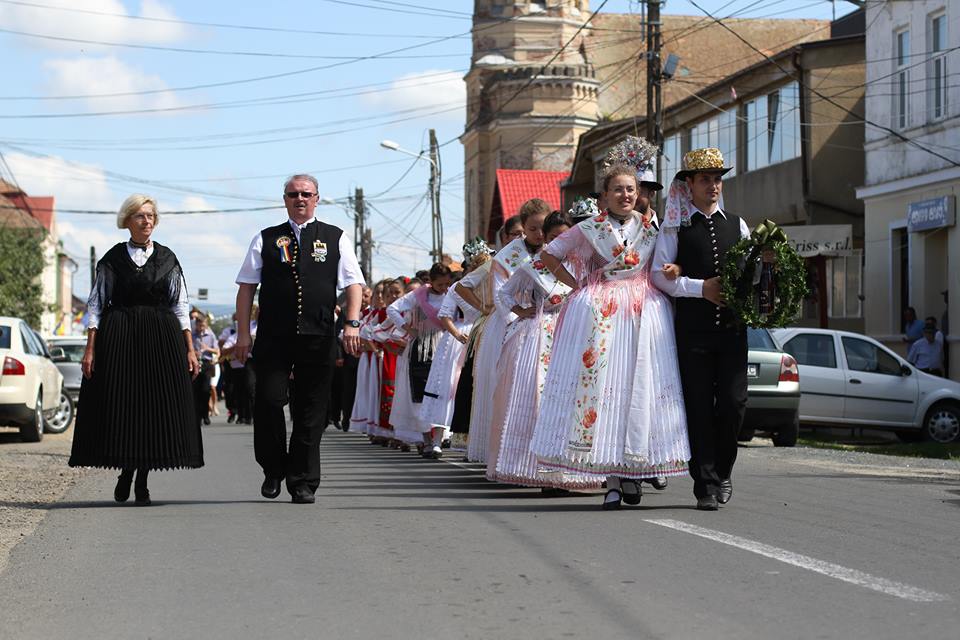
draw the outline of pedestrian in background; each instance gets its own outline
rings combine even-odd
[[[175,253],[150,239],[160,219],[156,200],[136,193],[125,200],[117,217],[117,228],[129,230],[130,239],[111,248],[97,264],[96,278],[86,305],[89,321],[86,349],[81,364],[84,376],[69,466],[121,469],[113,497],[118,503],[127,501],[136,470],[135,500],[138,505],[151,504],[147,481],[149,470],[203,467],[202,440],[191,391],[191,376],[196,379],[200,368],[191,334],[186,282]]]
[[[943,334],[937,329],[935,320],[929,319],[924,326],[921,339],[917,340],[911,344],[907,357],[908,361],[923,372],[942,377],[943,373],[943,349],[944,341]]]
[[[905,308],[903,315],[903,327],[904,341],[908,343],[912,343],[922,338],[923,336],[924,322],[917,317],[916,311],[912,306]]]
[[[201,313],[196,319],[194,329],[192,334],[195,351],[200,361],[200,372],[194,381],[194,395],[196,411],[199,419],[204,425],[210,425],[211,401],[211,386],[214,374],[215,363],[219,356],[219,346],[215,335],[208,325],[208,318]]]
[[[318,201],[318,182],[313,176],[298,173],[286,181],[282,195],[289,219],[278,225],[264,229],[255,235],[236,280],[239,286],[237,298],[238,336],[235,355],[245,363],[251,350],[250,315],[254,297],[259,286],[260,311],[254,357],[256,364],[256,392],[254,408],[254,454],[265,475],[260,494],[271,499],[279,496],[283,479],[294,503],[312,503],[321,478],[319,446],[326,420],[335,355],[334,310],[338,289],[346,291],[343,343],[346,352],[356,355],[359,350],[359,317],[363,277],[351,243],[341,229],[315,219],[314,214]],[[288,447],[284,410],[292,375],[295,370],[296,393],[291,405],[293,428]]]

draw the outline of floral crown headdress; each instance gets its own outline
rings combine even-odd
[[[659,148],[641,137],[633,136],[628,136],[623,140],[615,145],[608,151],[604,163],[604,170],[616,165],[623,165],[632,167],[639,173],[651,167]]]
[[[485,253],[489,255],[495,253],[481,237],[478,236],[469,242],[463,245],[462,249],[465,261],[469,261],[478,255],[484,254]]]
[[[600,212],[597,202],[594,198],[586,197],[577,197],[574,201],[568,212],[571,217],[574,221],[579,221],[586,218],[591,218],[600,214]]]

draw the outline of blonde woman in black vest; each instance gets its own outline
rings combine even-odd
[[[345,291],[343,350],[352,355],[359,355],[359,315],[364,279],[350,242],[340,229],[313,217],[318,201],[318,183],[315,177],[300,173],[285,181],[283,197],[289,219],[255,234],[236,281],[239,286],[237,305],[238,336],[235,356],[243,363],[250,355],[249,319],[254,296],[260,287],[256,346],[252,354],[257,376],[254,409],[254,446],[256,459],[265,475],[260,494],[271,499],[279,496],[284,479],[293,503],[312,503],[320,481],[319,446],[327,413],[336,349],[334,309],[338,290]],[[291,405],[293,427],[288,450],[283,406],[288,396],[291,371],[296,376],[297,392]]]

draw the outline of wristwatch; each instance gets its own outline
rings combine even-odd
[[[347,320],[346,319],[345,324],[353,328],[359,328],[360,324],[361,323],[357,320]]]

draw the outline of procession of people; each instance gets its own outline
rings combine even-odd
[[[217,406],[218,386],[228,391],[228,421],[253,425],[254,456],[263,471],[262,497],[276,499],[285,485],[293,503],[312,503],[321,481],[320,439],[328,425],[367,436],[370,443],[435,460],[446,455],[485,465],[488,481],[539,489],[546,495],[601,494],[603,510],[641,502],[643,482],[666,490],[668,478],[690,473],[698,510],[714,510],[731,499],[736,440],[746,401],[746,330],[726,308],[718,277],[726,252],[748,231],[742,219],[721,209],[722,175],[729,170],[717,148],[688,152],[669,188],[662,219],[651,204],[662,187],[649,170],[656,148],[635,137],[609,152],[600,192],[578,200],[569,211],[556,211],[538,197],[527,201],[504,224],[493,248],[479,237],[465,244],[460,270],[441,262],[411,278],[387,278],[367,288],[351,244],[341,229],[315,219],[319,185],[311,175],[295,174],[285,183],[283,196],[288,219],[255,234],[236,279],[238,289],[235,321],[216,338],[202,315],[190,322],[184,277],[172,252],[149,239],[160,218],[156,200],[131,195],[117,221],[132,236],[101,259],[89,304],[93,318],[83,368],[85,377],[71,465],[120,469],[114,499],[125,502],[137,471],[137,504],[150,504],[145,478],[150,470],[203,466],[201,429]],[[124,352],[146,348],[157,354],[158,368],[131,368]],[[287,440],[286,404],[293,424]]]

